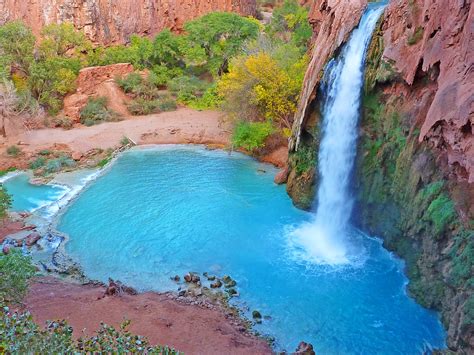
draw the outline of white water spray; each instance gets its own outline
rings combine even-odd
[[[311,223],[304,224],[292,233],[293,240],[304,253],[304,257],[312,262],[327,264],[343,264],[351,261],[349,244],[345,237],[349,229],[349,223],[353,206],[353,199],[350,194],[350,182],[356,151],[361,90],[364,77],[364,62],[367,48],[377,21],[385,7],[371,3],[363,15],[360,24],[352,33],[348,42],[344,47],[338,58],[331,60],[326,67],[322,85],[322,90],[325,96],[322,106],[323,123],[322,128],[322,137],[319,154],[319,178],[318,203],[315,217]]]

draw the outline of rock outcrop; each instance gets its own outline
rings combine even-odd
[[[126,43],[132,34],[153,35],[168,27],[174,31],[180,31],[186,21],[213,11],[230,11],[253,17],[256,13],[256,0],[124,0],[117,1],[101,0],[0,0],[0,25],[11,20],[23,20],[38,35],[43,26],[53,23],[70,22],[78,29],[83,31],[93,42],[103,44]]]
[[[133,67],[130,63],[120,63],[104,66],[84,68],[80,70],[76,83],[76,91],[72,94],[68,95],[64,100],[64,107],[63,111],[64,115],[75,121],[79,121],[80,112],[87,102],[90,97],[106,97],[108,108],[121,115],[129,115],[125,104],[129,99],[113,80],[117,77],[123,77],[135,71]]]
[[[356,175],[357,206],[353,220],[367,231],[384,239],[384,245],[405,259],[407,274],[410,280],[408,291],[423,306],[440,311],[442,321],[447,330],[449,348],[462,354],[474,351],[474,155],[474,138],[472,129],[474,122],[474,11],[470,1],[394,0],[387,7],[374,35],[367,58],[366,79]],[[314,48],[323,44],[327,46],[313,51],[312,56],[324,55],[321,64],[315,66],[321,59],[313,59],[307,73],[290,146],[290,169],[287,189],[297,205],[304,207],[310,206],[317,176],[314,172],[315,157],[310,154],[317,150],[319,135],[319,104],[317,94],[319,80],[323,66],[340,45],[348,30],[344,26],[334,29],[333,44],[320,39],[319,32],[333,24],[341,23],[341,18],[348,15],[343,10],[317,11],[321,7],[325,8],[330,1],[317,1],[313,6],[313,18],[322,15],[315,29]],[[347,2],[335,2],[341,9],[348,7]],[[356,12],[356,21],[361,17]]]

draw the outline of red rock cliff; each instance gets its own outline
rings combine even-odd
[[[469,183],[474,183],[474,136],[472,131],[474,124],[474,10],[470,0],[414,1],[391,1],[386,13],[385,21],[383,25],[385,49],[383,57],[392,63],[408,85],[413,86],[416,76],[433,70],[436,85],[433,87],[431,101],[426,112],[420,112],[418,120],[421,125],[419,140],[427,142],[441,153],[446,155],[451,173],[457,175],[457,179],[467,179]]]
[[[32,28],[37,35],[43,26],[48,24],[68,21],[73,23],[76,28],[83,30],[93,42],[105,44],[120,43],[127,42],[131,34],[151,35],[156,34],[166,27],[179,32],[185,22],[201,15],[214,11],[230,11],[239,13],[243,15],[256,15],[256,0],[122,0],[118,1],[104,0],[0,0],[0,24],[10,20],[21,19]]]

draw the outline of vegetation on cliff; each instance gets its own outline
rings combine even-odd
[[[463,338],[474,325],[473,295],[474,291],[474,221],[453,198],[453,192],[462,193],[463,186],[451,180],[439,167],[440,160],[427,144],[418,142],[420,129],[405,101],[416,100],[416,91],[391,92],[389,84],[397,81],[397,76],[390,63],[382,59],[383,41],[381,35],[375,34],[368,56],[363,108],[362,129],[363,134],[359,145],[358,164],[359,218],[364,228],[384,238],[385,245],[405,259],[409,281],[408,290],[423,306],[441,311],[443,322],[447,328],[451,344],[463,347]],[[420,74],[417,80],[429,86],[430,73]]]

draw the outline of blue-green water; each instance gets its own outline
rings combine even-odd
[[[254,308],[271,317],[255,327],[258,331],[276,338],[275,348],[293,350],[301,339],[313,343],[318,354],[418,354],[431,347],[444,347],[444,332],[435,313],[422,308],[405,294],[406,279],[402,271],[403,264],[383,248],[378,240],[354,231],[351,241],[361,250],[351,264],[335,267],[320,265],[305,261],[304,254],[293,245],[290,235],[294,228],[311,219],[311,214],[295,209],[282,186],[276,186],[272,180],[276,169],[239,154],[205,150],[201,148],[176,146],[171,148],[129,151],[119,158],[110,170],[87,188],[60,219],[58,229],[71,235],[66,250],[81,263],[88,277],[106,281],[109,276],[142,290],[174,290],[178,287],[168,277],[192,271],[213,273],[222,276],[227,273],[237,280],[240,296],[233,301],[249,315]]]
[[[19,212],[22,211],[26,211],[30,212],[54,203],[66,193],[67,189],[64,187],[56,185],[43,185],[37,186],[29,183],[30,176],[26,174],[19,174],[3,182],[3,185],[7,190],[9,194],[13,197],[11,210]]]

